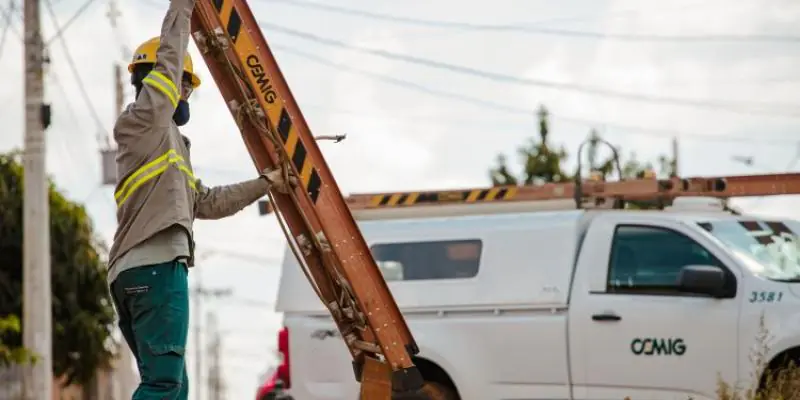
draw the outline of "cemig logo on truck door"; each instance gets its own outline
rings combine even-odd
[[[682,338],[634,338],[630,344],[630,348],[633,354],[638,355],[675,355],[680,356],[684,354],[687,348],[687,347]]]

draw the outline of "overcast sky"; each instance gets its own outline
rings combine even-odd
[[[670,150],[671,134],[679,137],[681,175],[742,174],[796,169],[800,122],[800,3],[792,0],[621,1],[601,0],[390,1],[338,0],[324,3],[367,13],[344,13],[282,0],[249,0],[312,130],[317,134],[348,133],[345,142],[320,144],[344,193],[479,186],[488,184],[487,170],[501,151],[517,162],[515,149],[536,132],[534,110],[542,103],[552,111],[552,142],[568,149],[573,165],[575,150],[593,126],[607,139],[647,162]],[[107,135],[114,121],[113,62],[124,60],[122,44],[131,49],[158,33],[167,0],[117,0],[121,13],[116,32],[106,16],[110,0],[92,2],[50,47],[46,97],[53,106],[53,123],[48,132],[47,167],[59,188],[75,201],[85,202],[101,235],[110,242],[115,224],[112,189],[100,187],[99,136]],[[251,398],[260,373],[271,363],[280,316],[272,312],[284,239],[273,217],[259,217],[255,205],[226,220],[196,222],[197,247],[208,255],[200,264],[206,286],[234,289],[235,299],[205,301],[205,310],[216,310],[223,331],[229,398]],[[253,177],[256,173],[231,118],[193,43],[190,50],[203,83],[192,97],[192,121],[182,129],[193,141],[193,164],[205,184],[223,184]],[[23,146],[23,81],[20,13],[16,13],[0,47],[0,115],[4,128],[0,137],[0,152]],[[739,201],[747,211],[800,218],[796,198]],[[51,0],[58,24],[64,24],[83,6],[84,0]],[[57,30],[43,6],[43,28],[47,39]],[[735,162],[733,156],[754,157],[753,167]],[[12,1],[18,11],[20,0],[0,0],[0,9],[6,11]],[[190,380],[197,379],[190,357]],[[132,94],[126,78],[126,103]],[[89,98],[89,107],[81,93],[81,84]],[[72,58],[81,81],[69,65]]]

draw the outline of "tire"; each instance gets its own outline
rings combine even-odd
[[[402,396],[393,396],[391,400],[459,400],[458,396],[453,389],[439,383],[430,381],[425,381],[420,394],[410,396],[406,395]]]
[[[426,397],[428,398],[424,400],[459,400],[457,395],[453,389],[437,382],[426,381],[424,385],[422,390]]]

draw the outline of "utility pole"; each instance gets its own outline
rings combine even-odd
[[[223,298],[232,295],[232,288],[216,289],[210,289],[203,286],[202,275],[202,268],[192,268],[192,273],[196,278],[196,282],[195,287],[192,291],[193,297],[193,311],[191,315],[199,316],[194,323],[195,375],[195,400],[202,400],[203,354],[205,350],[202,344],[202,334],[203,324],[201,320],[202,312],[202,300],[207,297],[214,298]],[[198,264],[212,255],[214,255],[214,252],[207,252],[202,254],[197,258]],[[210,313],[208,318],[212,318]]]
[[[114,187],[117,183],[116,164],[116,148],[112,147],[110,137],[106,135],[104,139],[104,146],[100,149],[102,172],[101,180],[102,185]],[[115,102],[114,117],[115,121],[122,112],[124,107],[124,90],[122,78],[122,68],[118,62],[113,65],[113,70],[115,86],[115,93],[114,98]]]
[[[24,397],[31,400],[48,399],[52,397],[52,315],[50,255],[49,198],[46,170],[45,128],[49,125],[49,107],[44,104],[44,83],[43,76],[44,50],[41,32],[39,0],[25,0],[24,5],[25,118],[24,180],[23,247],[23,346],[31,350],[38,358],[37,362],[25,369],[23,389]]]
[[[204,350],[202,347],[201,334],[202,324],[199,317],[195,323],[195,335],[194,339],[195,345],[195,379],[194,377],[196,393],[195,400],[202,400],[202,354]],[[194,313],[189,313],[201,317],[201,298],[200,293],[202,289],[200,268],[199,267],[195,273],[198,279],[196,291],[194,294]]]
[[[680,176],[679,171],[679,152],[678,137],[674,136],[672,140],[672,162],[671,169],[675,176]]]
[[[209,312],[207,319],[209,323],[209,329],[213,339],[209,349],[209,355],[211,359],[211,364],[209,368],[209,375],[208,379],[210,400],[223,400],[224,396],[224,384],[221,366],[221,335],[218,328],[215,314]]]
[[[118,117],[122,113],[124,106],[124,90],[122,76],[122,68],[119,63],[115,63],[114,66],[115,90],[115,117]],[[107,143],[109,140],[107,137]]]

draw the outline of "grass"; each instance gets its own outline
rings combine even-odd
[[[754,366],[750,381],[752,385],[743,388],[728,383],[718,377],[716,394],[718,400],[800,400],[800,370],[793,360],[787,360],[786,364],[768,370],[769,364],[767,357],[770,351],[771,336],[766,328],[763,313],[759,323],[759,332],[756,339],[756,344],[751,352],[750,359]],[[763,374],[764,370],[768,373]]]

